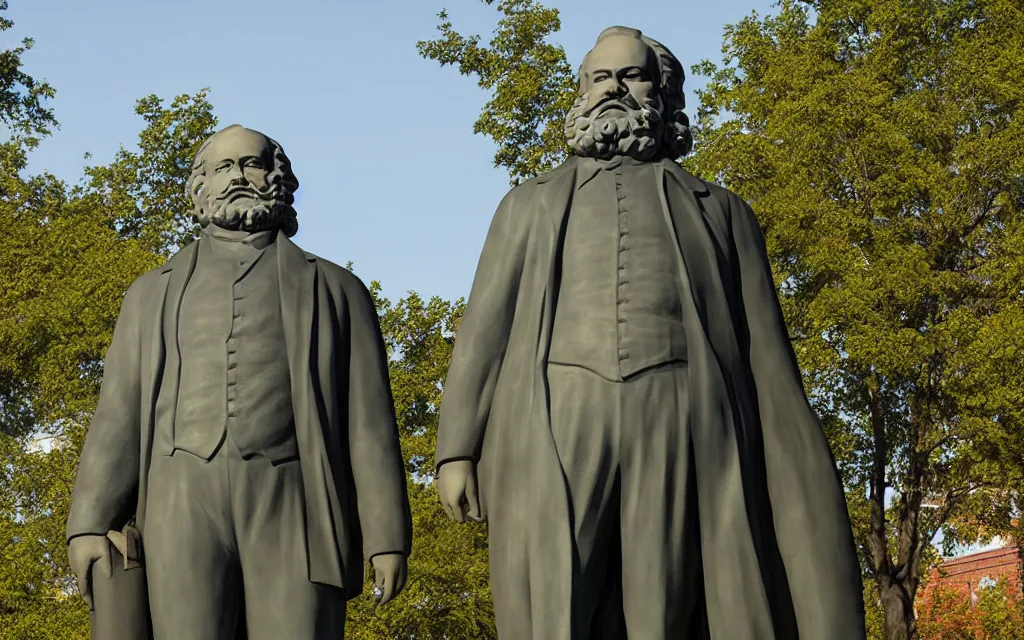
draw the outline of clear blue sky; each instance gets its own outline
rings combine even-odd
[[[300,227],[296,241],[309,251],[344,265],[350,259],[361,278],[381,280],[386,295],[394,300],[410,290],[451,299],[468,295],[479,252],[494,209],[508,188],[507,173],[492,166],[494,147],[490,139],[472,134],[473,123],[488,96],[472,79],[417,56],[416,41],[434,37],[438,11],[446,7],[457,30],[489,39],[500,13],[478,0],[376,0],[368,2],[333,0],[180,0],[173,2],[142,0],[8,0],[15,28],[4,35],[4,48],[29,35],[37,42],[24,61],[30,75],[48,80],[58,91],[53,105],[62,128],[31,157],[30,171],[48,170],[72,182],[80,179],[84,153],[92,152],[94,164],[108,163],[121,144],[133,149],[144,122],[132,112],[137,98],[153,93],[168,99],[210,86],[210,98],[222,126],[237,123],[266,132],[284,145],[301,184],[296,198]],[[638,28],[667,44],[687,67],[703,58],[720,59],[723,25],[736,22],[754,10],[763,15],[773,10],[769,0],[546,0],[561,11],[562,29],[555,37],[575,68],[602,28],[618,23]],[[691,116],[701,78],[687,78],[687,101]]]

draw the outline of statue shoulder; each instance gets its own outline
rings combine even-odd
[[[555,181],[575,171],[579,162],[579,158],[574,155],[569,155],[566,160],[559,165],[524,182],[521,186],[525,186],[529,185],[534,186]]]
[[[716,197],[722,204],[727,206],[737,202],[743,202],[739,196],[726,187],[710,181],[702,180],[712,197]]]
[[[523,181],[509,190],[503,198],[498,208],[498,213],[515,211],[520,207],[533,203],[532,198],[539,188],[549,183],[557,183],[563,178],[570,178],[575,171],[577,158],[571,155],[567,160],[555,168]],[[514,217],[521,220],[524,216],[516,215]]]
[[[518,204],[527,202],[531,194],[534,193],[538,185],[544,183],[544,179],[547,174],[543,174],[531,178],[512,187],[505,195],[500,203],[499,208],[506,208],[513,207]]]
[[[145,292],[150,290],[157,282],[161,276],[167,269],[166,264],[147,271],[135,278],[130,284],[125,294],[126,300],[139,298]]]
[[[161,275],[165,271],[164,267],[158,267],[145,272],[137,277],[129,284],[122,297],[119,312],[119,323],[128,319],[137,319],[146,315],[147,311],[152,308],[153,300],[153,292],[162,291],[158,286]]]
[[[722,185],[701,179],[707,190],[709,197],[713,198],[718,202],[726,217],[731,222],[738,220],[739,222],[748,223],[754,216],[752,209],[748,203],[741,197],[733,191]]]
[[[351,305],[373,300],[368,287],[356,274],[346,267],[340,265],[311,253],[305,252],[307,259],[316,262],[318,269],[324,276],[331,291],[340,292]]]

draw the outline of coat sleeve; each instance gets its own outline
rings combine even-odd
[[[846,639],[865,638],[862,584],[843,490],[827,439],[806,398],[798,364],[788,335],[769,264],[763,233],[749,205],[732,195],[730,205],[733,235],[737,250],[739,285],[749,333],[749,362],[756,389],[762,427],[768,487],[779,548],[785,568],[801,637]]]
[[[451,362],[445,381],[440,409],[436,449],[435,468],[448,461],[464,459],[478,461],[482,441],[503,360],[509,339],[525,260],[529,212],[518,210],[515,203],[519,201],[524,187],[520,186],[509,192],[499,205],[493,218],[479,259],[466,310],[458,331]]]
[[[104,359],[104,371],[98,403],[90,424],[80,458],[66,529],[67,541],[79,535],[105,535],[110,530],[124,523],[116,522],[134,507],[131,503],[137,492],[140,472],[141,402],[140,330],[141,294],[145,285],[141,277],[129,287],[123,300],[110,345]]]
[[[348,367],[348,430],[350,461],[355,486],[356,504],[361,528],[364,558],[369,561],[373,556],[389,553],[410,554],[412,545],[412,522],[406,482],[405,463],[402,454],[389,377],[388,361],[377,314],[369,291],[354,275],[346,274],[345,294],[349,317],[350,360]]]

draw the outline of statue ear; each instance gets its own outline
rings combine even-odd
[[[192,199],[194,207],[200,211],[205,212],[208,201],[208,191],[205,186],[205,179],[200,179],[193,188]]]

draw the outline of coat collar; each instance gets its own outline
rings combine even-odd
[[[309,371],[314,326],[316,319],[316,276],[317,270],[315,257],[306,253],[281,233],[277,240],[277,261],[281,307],[285,341],[290,367],[293,372]],[[300,392],[300,377],[292,375],[293,395]]]
[[[160,273],[166,273],[181,267],[188,267],[193,266],[199,239],[190,242],[183,247],[169,259],[160,269]],[[315,261],[316,257],[303,251],[282,233],[278,233],[274,242],[279,243],[285,253],[285,257],[294,262],[296,252],[305,260],[309,262]],[[257,240],[259,248],[266,246],[266,242],[261,242]]]
[[[174,254],[171,257],[160,269],[160,273],[167,273],[181,267],[187,267],[192,264],[196,254],[198,239],[191,241]]]
[[[681,184],[693,192],[695,196],[702,197],[709,195],[710,191],[706,183],[684,169],[675,161],[664,159],[655,162],[658,166],[663,167],[665,171],[671,175]],[[578,156],[570,155],[568,159],[556,168],[536,178],[536,184],[557,183],[565,179],[567,173],[575,173],[582,165],[581,160]],[[595,175],[601,169],[598,167],[590,167],[584,175],[579,175],[574,182],[581,185]]]
[[[560,166],[536,179],[536,185],[547,185],[542,189],[538,189],[536,195],[538,207],[549,215],[556,229],[561,229],[569,210],[575,193],[575,186],[588,175],[584,172],[578,171],[580,163],[579,157],[572,156]],[[706,214],[705,207],[698,205],[698,198],[702,199],[711,193],[707,184],[686,171],[676,161],[662,160],[655,163],[657,182],[663,188],[681,187],[683,192],[687,194],[687,199],[701,214]],[[719,223],[712,223],[712,228],[718,241],[724,241],[723,229]],[[714,198],[708,198],[707,201],[718,214],[718,207]]]

